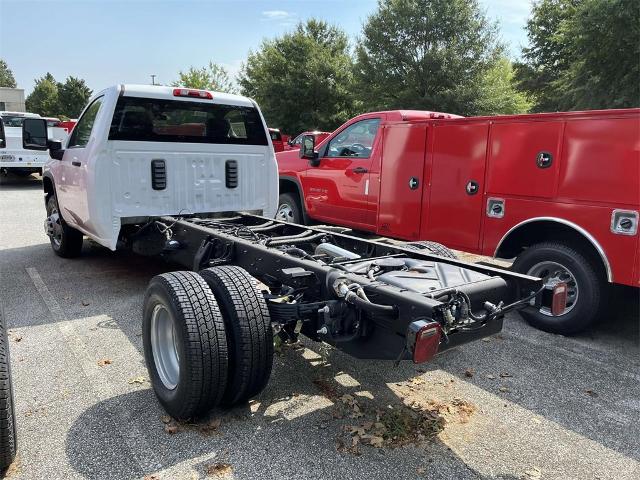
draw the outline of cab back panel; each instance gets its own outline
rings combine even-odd
[[[111,156],[111,187],[113,214],[122,217],[172,215],[243,210],[268,210],[273,203],[272,197],[277,195],[277,173],[268,160],[268,147],[234,147],[233,152],[226,146],[219,146],[219,152],[206,152],[191,151],[188,147],[182,151],[173,144],[170,151],[145,147],[144,142],[114,142],[114,150]],[[166,175],[166,185],[162,188],[162,181],[153,186],[152,161],[164,160]],[[234,161],[236,166],[237,174],[234,179],[233,170]]]

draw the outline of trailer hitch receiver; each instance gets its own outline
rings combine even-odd
[[[441,325],[435,321],[418,320],[413,322],[408,326],[407,335],[407,349],[412,355],[413,362],[417,364],[425,362],[434,357],[438,351],[442,333]]]

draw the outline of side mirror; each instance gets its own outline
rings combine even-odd
[[[24,149],[35,150],[41,150],[43,151],[48,149],[48,139],[47,122],[45,119],[35,118],[27,118],[23,120],[22,131],[22,143]]]
[[[294,140],[295,139],[291,138],[287,140],[287,144],[290,146],[293,146],[293,142]]]
[[[58,140],[49,140],[47,143],[49,149],[50,157],[57,160],[62,160],[64,155],[64,151],[62,148],[62,142]]]
[[[319,164],[318,154],[315,150],[315,139],[313,135],[305,135],[302,140],[299,152],[299,156],[300,158],[309,160],[310,166],[318,166]]]

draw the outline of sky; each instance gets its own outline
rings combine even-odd
[[[312,17],[323,19],[344,29],[354,42],[360,34],[362,24],[376,8],[378,0],[184,0],[180,1],[158,0],[39,0],[0,0],[0,58],[4,59],[12,70],[20,88],[24,88],[27,94],[32,90],[35,79],[50,71],[59,82],[70,76],[83,78],[94,91],[119,83],[151,83],[150,75],[155,74],[156,82],[167,84],[175,80],[179,71],[206,65],[211,60],[222,65],[235,77],[248,53],[258,49],[263,39],[276,37],[292,29],[300,21]],[[524,28],[530,9],[530,0],[479,0],[489,17],[499,22],[502,36],[512,57],[516,58],[527,40]]]

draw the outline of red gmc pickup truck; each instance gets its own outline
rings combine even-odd
[[[627,109],[509,116],[465,118],[449,114],[421,111],[392,111],[368,113],[351,119],[316,146],[313,137],[305,137],[301,150],[279,152],[280,196],[278,217],[298,223],[317,221],[347,226],[354,229],[405,240],[432,240],[460,250],[506,259],[515,259],[513,269],[556,283],[563,282],[568,286],[567,310],[557,317],[547,308],[531,308],[522,312],[530,324],[547,331],[570,335],[584,329],[605,312],[608,282],[640,287],[639,219],[640,201],[640,109]]]

